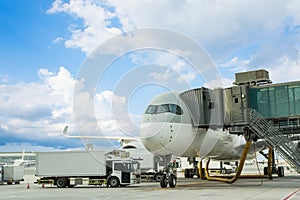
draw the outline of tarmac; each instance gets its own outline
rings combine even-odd
[[[285,173],[285,177],[278,178],[275,174],[273,180],[257,178],[259,179],[248,178],[246,179],[240,179],[236,182],[232,184],[224,183],[193,178],[192,179],[178,178],[178,180],[176,188],[160,188],[159,182],[144,182],[140,184],[125,187],[115,188],[111,188],[92,186],[68,188],[58,188],[54,186],[47,185],[43,186],[34,184],[36,179],[33,169],[26,169],[25,181],[17,185],[0,185],[0,199],[98,199],[102,200],[113,199],[120,199],[124,200],[141,199],[153,200],[164,199],[171,199],[175,200],[180,199],[199,199],[204,200],[208,199],[221,200],[228,199],[233,200],[260,199],[258,200],[280,199],[287,200],[291,199],[296,200],[300,199],[300,174],[288,172]]]

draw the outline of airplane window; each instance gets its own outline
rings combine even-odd
[[[145,113],[148,114],[155,114],[157,107],[158,106],[153,105],[149,105]]]
[[[183,110],[181,109],[182,108],[177,105],[173,104],[169,104],[169,106],[168,104],[170,112],[174,113],[178,115],[182,115],[183,114]]]
[[[170,112],[177,115],[182,115],[183,113],[183,111],[180,106],[179,106],[175,104],[163,104],[161,105],[149,105],[149,106],[146,111],[145,114],[158,114],[163,113]]]
[[[165,105],[161,105],[157,106],[157,111],[156,112],[157,114],[167,112],[169,112],[169,108],[167,104],[163,104]]]

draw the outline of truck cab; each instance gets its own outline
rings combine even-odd
[[[141,182],[140,169],[140,165],[138,162],[134,161],[125,161],[119,160],[121,161],[112,161],[112,165],[111,172],[108,172],[109,175],[107,179],[108,183],[109,186],[114,187],[118,187],[119,185],[123,186],[132,184],[136,184]]]

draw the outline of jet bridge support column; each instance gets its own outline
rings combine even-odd
[[[273,177],[272,178],[272,173],[273,165],[272,167],[273,155],[273,150],[270,146],[269,148],[268,159],[268,174],[270,181]]]
[[[198,171],[199,169],[199,175],[201,179],[206,180],[207,178],[205,176],[205,172],[203,170],[203,161],[202,163],[203,159],[202,158],[199,162]]]

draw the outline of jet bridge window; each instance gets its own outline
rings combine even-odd
[[[160,105],[149,105],[145,113],[146,114],[158,114],[165,113],[169,112],[177,115],[182,115],[183,113],[183,111],[180,106],[179,106],[175,104],[164,104]]]

